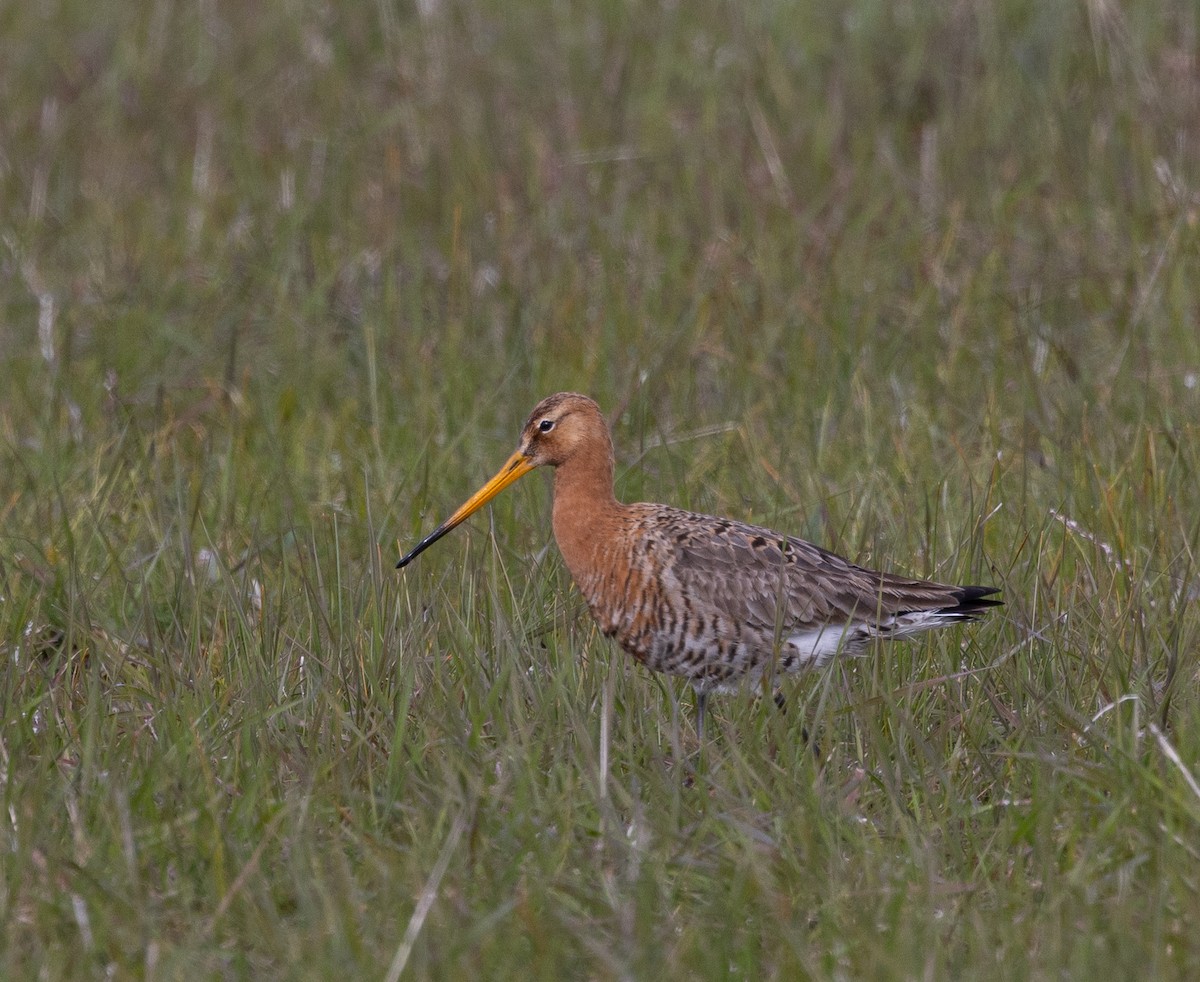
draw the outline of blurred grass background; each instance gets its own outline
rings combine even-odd
[[[620,3],[317,3],[34,0],[0,5],[0,774],[0,973],[9,978],[776,977],[1194,978],[1200,971],[1200,615],[1200,449],[1200,72],[1196,6],[1185,3]],[[561,388],[588,392],[613,414],[621,497],[673,503],[786,528],[873,565],[1004,588],[1005,609],[976,627],[894,647],[788,686],[798,709],[784,716],[748,697],[718,699],[703,762],[682,688],[633,666],[596,634],[552,547],[546,486],[533,477],[400,575],[393,560],[499,466],[535,399]],[[803,725],[821,736],[821,767],[798,737]]]

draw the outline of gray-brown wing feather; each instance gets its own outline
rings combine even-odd
[[[783,535],[767,528],[665,508],[659,519],[668,525],[668,535],[674,546],[674,571],[685,591],[703,597],[727,615],[756,630],[787,633],[862,622],[873,625],[905,613],[956,608],[964,601],[963,591],[974,589],[900,577],[867,569],[801,539]]]

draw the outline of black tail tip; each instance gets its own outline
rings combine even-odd
[[[1005,605],[1001,599],[990,599],[1000,593],[1000,588],[976,585],[959,587],[956,596],[958,603],[950,612],[967,616],[981,614],[994,607]]]

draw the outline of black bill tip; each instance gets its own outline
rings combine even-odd
[[[454,527],[444,525],[439,527],[423,539],[397,562],[396,567],[398,569],[404,568],[409,564],[420,554]]]

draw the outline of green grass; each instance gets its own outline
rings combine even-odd
[[[50,2],[0,6],[0,782],[0,976],[23,978],[413,978],[1196,978],[1200,964],[1200,86],[1192,4],[670,4],[316,4]],[[619,492],[783,527],[874,565],[1002,588],[1006,606],[979,625],[889,647],[788,685],[789,713],[744,695],[713,700],[711,742],[699,756],[687,691],[634,665],[596,633],[551,543],[546,483],[532,477],[400,574],[394,560],[503,462],[536,398],[566,388],[589,392],[614,416]],[[819,735],[821,762],[799,740],[802,726]]]

